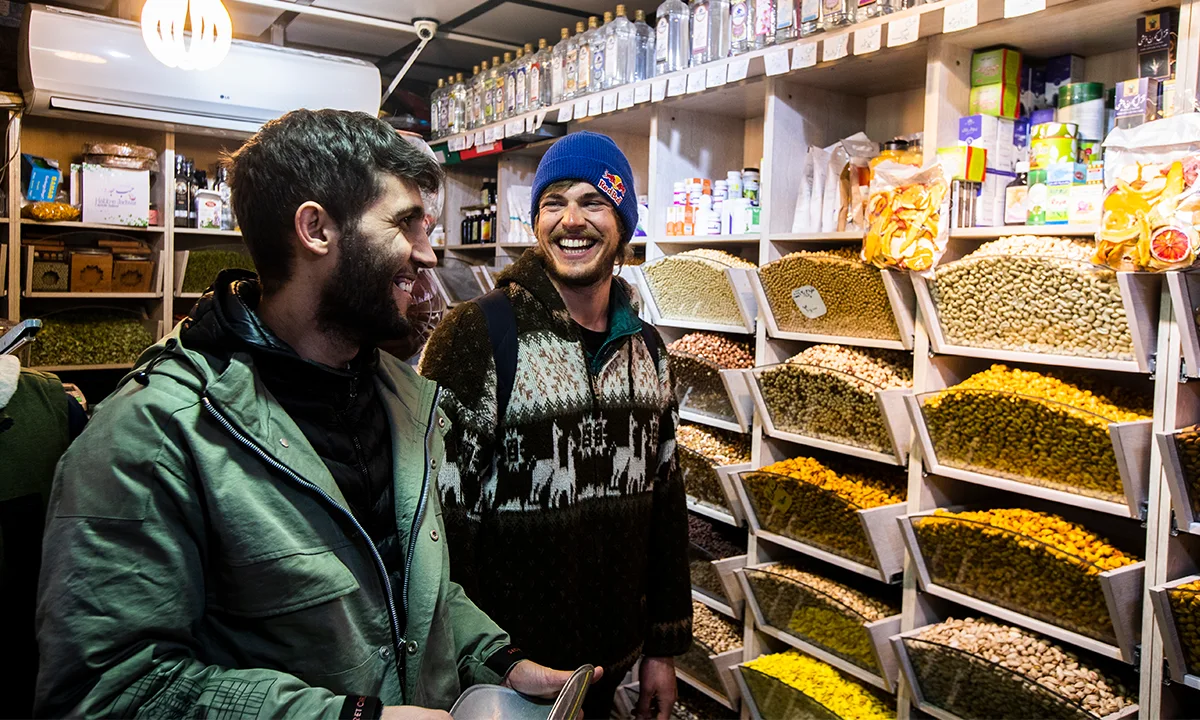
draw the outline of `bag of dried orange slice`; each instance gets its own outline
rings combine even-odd
[[[922,272],[930,270],[944,253],[949,237],[949,185],[942,167],[939,162],[920,168],[888,161],[875,167],[867,203],[867,228],[862,250],[863,261],[882,268],[895,268]]]
[[[1096,235],[1097,247],[1093,262],[1128,271],[1160,271],[1184,268],[1194,264],[1200,251],[1200,146],[1200,113],[1192,112],[1144,124],[1135,128],[1114,130],[1105,141],[1105,184],[1107,188],[1102,208],[1102,224]]]

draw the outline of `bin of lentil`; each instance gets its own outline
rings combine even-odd
[[[1079,657],[1037,635],[1021,629],[974,618],[958,620],[952,618],[940,624],[928,626],[892,638],[919,708],[936,708],[965,720],[1027,720],[1031,718],[1089,720],[1135,717],[1138,706],[1121,678],[1086,663]]]
[[[104,365],[111,364],[133,364],[145,349],[154,344],[157,323],[145,318],[143,314],[126,309],[93,307],[68,309],[42,315],[43,328],[29,348],[27,365],[31,367]]]
[[[881,391],[906,390],[912,387],[911,357],[900,351],[854,348],[832,345],[814,345],[781,364],[751,370],[756,394],[771,429],[888,454],[896,453],[896,446],[878,396]]]
[[[1091,264],[1092,244],[1059,237],[1010,236],[985,244],[961,259],[938,266],[929,279],[913,276],[919,294],[924,283],[936,314],[934,318],[944,342],[951,345],[1129,361],[1135,360],[1133,340],[1115,270]]]
[[[747,325],[727,269],[752,270],[755,265],[728,253],[707,249],[697,249],[665,257],[641,265],[641,270],[658,311],[659,317],[664,320],[689,321],[741,327]]]
[[[912,549],[923,580],[1115,646],[1123,638],[1130,642],[1136,634],[1134,617],[1124,617],[1126,610],[1109,605],[1103,584],[1136,584],[1140,589],[1145,564],[1086,528],[1055,515],[1019,508],[953,512],[942,509],[905,518],[910,523],[917,547]]]
[[[736,341],[711,333],[691,333],[667,346],[676,397],[681,411],[688,411],[737,424],[737,417],[720,372],[725,369],[748,369],[754,367],[754,356],[749,343]]]
[[[761,656],[738,666],[741,682],[752,705],[752,717],[774,720],[890,720],[896,717],[894,698],[887,698],[870,688],[842,674],[827,664],[792,650],[782,653]]]
[[[861,261],[857,248],[846,247],[830,250],[795,252],[759,268],[757,273],[766,307],[776,327],[782,332],[901,341],[901,337],[881,270]]]
[[[687,651],[676,659],[676,666],[692,678],[700,682],[724,697],[732,699],[727,688],[727,680],[721,677],[722,670],[717,663],[718,657],[742,649],[743,628],[737,623],[715,612],[703,604],[693,600],[693,642]]]
[[[1200,677],[1200,575],[1191,575],[1150,589],[1151,600],[1163,634],[1165,658],[1170,668],[1172,681],[1181,683],[1190,682],[1194,687],[1196,679]]]
[[[839,458],[837,465],[827,465],[811,457],[798,457],[743,473],[738,476],[758,528],[837,555],[890,576],[895,566],[881,567],[873,541],[902,551],[899,527],[894,519],[871,526],[879,535],[876,539],[869,536],[863,513],[886,507],[898,517],[904,511],[906,478],[902,469]]]
[[[681,424],[676,433],[678,445],[678,458],[686,493],[694,502],[716,509],[736,517],[740,516],[740,509],[736,513],[717,468],[749,466],[750,458],[750,446],[748,436],[690,424]]]
[[[717,525],[689,511],[688,516],[689,544],[688,557],[692,587],[732,607],[731,598],[727,597],[727,591],[714,562],[746,554],[746,532],[729,526]]]
[[[921,411],[912,418],[917,425],[923,424],[933,450],[929,459],[932,464],[970,471],[1124,505],[1129,504],[1130,494],[1141,494],[1141,486],[1125,488],[1125,480],[1135,481],[1149,474],[1136,467],[1124,479],[1112,437],[1112,433],[1150,433],[1151,412],[1149,399],[1140,393],[1102,383],[1082,373],[1030,371],[995,365],[952,387],[915,397]]]
[[[893,679],[881,660],[881,652],[891,653],[886,639],[882,639],[883,647],[878,646],[866,626],[891,618],[895,618],[894,631],[899,631],[899,607],[895,604],[878,599],[847,585],[807,572],[786,563],[775,563],[767,565],[748,567],[741,571],[746,581],[747,595],[757,610],[756,617],[766,625],[804,641],[885,679],[890,684]]]

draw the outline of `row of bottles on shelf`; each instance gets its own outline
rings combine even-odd
[[[480,205],[463,209],[463,217],[460,224],[460,242],[464,245],[495,243],[496,235],[496,225],[498,181],[494,178],[486,178],[482,180],[479,195]]]
[[[576,24],[575,36],[562,27],[560,41],[551,48],[543,37],[535,49],[530,42],[516,52],[497,56],[474,67],[471,79],[460,73],[440,81],[431,98],[431,129],[434,138],[456,134],[601,90],[606,90],[800,37],[804,37],[922,4],[925,0],[693,0],[666,0],[658,9],[653,30],[640,9],[631,23],[624,5],[618,5],[615,13],[605,12],[603,22],[595,16]]]
[[[235,230],[237,226],[231,203],[231,191],[227,179],[227,168],[219,166],[215,169],[215,178],[210,180],[206,171],[195,169],[193,161],[178,153],[175,158],[174,222],[176,228],[194,228],[228,230]]]

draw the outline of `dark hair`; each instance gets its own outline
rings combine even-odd
[[[386,122],[362,112],[300,109],[269,122],[227,159],[232,205],[246,243],[266,292],[276,288],[290,278],[293,258],[291,242],[296,209],[308,200],[321,204],[343,232],[353,232],[366,208],[382,195],[381,173],[414,183],[420,191],[432,193],[439,189],[444,175],[438,163],[396,133]]]

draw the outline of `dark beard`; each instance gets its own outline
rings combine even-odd
[[[411,323],[397,310],[392,293],[392,278],[402,269],[389,259],[372,254],[357,228],[353,228],[343,236],[339,248],[339,260],[333,276],[322,290],[317,313],[318,328],[323,331],[338,335],[359,345],[375,345],[382,341],[406,337],[412,330]]]
[[[545,250],[539,245],[533,249],[542,257],[547,272],[555,281],[567,287],[584,288],[593,286],[612,276],[614,264],[619,253],[619,246],[609,251],[604,251],[594,271],[586,275],[575,276],[560,272],[557,261],[551,251]],[[560,238],[561,234],[552,234],[550,241],[553,245]],[[594,237],[591,233],[586,237]]]

